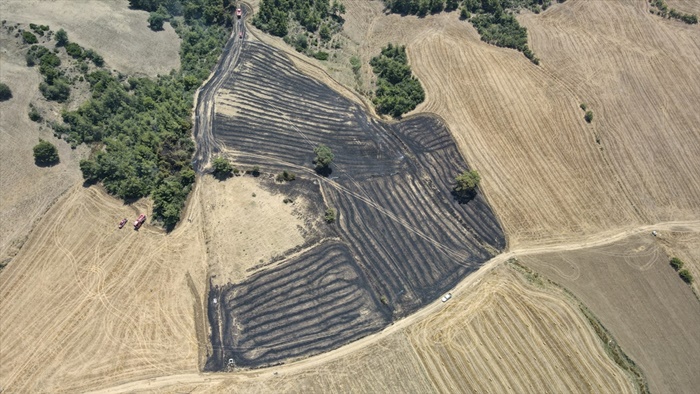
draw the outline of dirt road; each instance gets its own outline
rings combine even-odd
[[[131,382],[97,391],[94,393],[117,393],[153,390],[174,385],[217,383],[233,379],[246,379],[283,374],[288,374],[319,366],[348,355],[379,341],[399,331],[429,318],[433,318],[441,313],[443,304],[439,299],[417,312],[397,322],[379,333],[368,336],[336,350],[296,362],[275,367],[267,368],[263,371],[257,370],[242,371],[234,375],[224,374],[192,373],[171,375]],[[654,229],[661,234],[666,231],[676,231],[681,228],[690,231],[700,231],[700,221],[673,221],[660,223],[601,234],[584,238],[572,243],[553,246],[525,248],[513,250],[498,255],[482,266],[480,270],[468,277],[456,286],[452,292],[455,297],[480,283],[486,274],[502,263],[511,258],[557,251],[569,251],[611,244],[634,235],[649,233]]]

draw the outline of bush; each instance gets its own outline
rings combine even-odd
[[[692,275],[687,269],[684,269],[679,271],[679,275],[683,281],[684,281],[688,284],[692,284],[694,280],[693,276]]]
[[[41,166],[57,164],[60,160],[58,154],[57,148],[49,142],[40,139],[38,144],[33,147],[33,151],[35,162],[36,164]]]
[[[580,106],[580,108],[584,111],[588,110],[587,109],[587,105],[585,103],[581,103]]]
[[[327,52],[319,51],[314,53],[314,57],[319,60],[323,60],[324,61],[328,59],[329,55]]]
[[[327,208],[325,211],[324,218],[325,222],[331,224],[329,223],[334,223],[336,219],[336,213],[335,209],[331,208]]]
[[[80,59],[84,57],[83,48],[79,45],[76,43],[71,42],[66,45],[65,46],[65,47],[67,54],[76,59]]]
[[[12,94],[11,90],[8,85],[4,83],[0,83],[0,101],[6,101],[13,97]]]
[[[233,168],[229,161],[222,157],[218,157],[213,160],[213,165],[214,169],[213,174],[216,178],[221,180],[233,176]]]
[[[587,111],[585,114],[584,118],[587,123],[591,123],[593,119],[593,112],[591,111]]]
[[[684,264],[681,260],[675,257],[672,257],[670,261],[670,265],[677,271],[681,270],[683,268]]]
[[[68,36],[66,31],[65,30],[61,28],[56,32],[55,36],[57,43],[56,41],[56,46],[58,47],[67,45],[69,42]]]
[[[41,82],[39,88],[42,94],[47,100],[61,102],[65,102],[69,98],[70,94],[70,87],[68,81],[63,78],[58,78],[53,81],[52,85],[46,82]]]
[[[151,30],[155,31],[159,31],[163,30],[163,25],[166,18],[165,16],[157,12],[151,12],[148,19],[149,27]]]
[[[288,182],[293,181],[296,179],[296,175],[285,170],[283,172],[277,175],[276,180],[279,182]]]
[[[23,31],[25,32],[22,32],[23,41],[27,44],[34,44],[38,43],[38,39],[37,38],[33,33],[27,31]]]
[[[28,115],[30,119],[31,120],[35,122],[41,122],[43,118],[36,108],[35,106],[30,103]]]
[[[314,152],[316,155],[314,161],[316,168],[317,172],[322,172],[327,169],[328,169],[330,165],[334,158],[334,155],[329,147],[325,145],[321,144],[314,148]]]

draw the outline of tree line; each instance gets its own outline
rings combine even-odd
[[[130,0],[131,7],[151,11],[166,9],[176,30],[181,39],[181,69],[155,78],[127,78],[100,69],[84,75],[90,85],[91,98],[74,111],[67,111],[62,114],[63,123],[53,123],[54,129],[72,144],[87,143],[99,148],[91,157],[79,163],[86,183],[101,182],[107,191],[125,200],[132,200],[150,195],[154,202],[154,218],[171,230],[180,219],[180,213],[195,181],[195,174],[191,162],[195,148],[191,138],[193,101],[194,92],[209,75],[216,62],[229,34],[225,27],[230,21],[233,4],[227,0]]]
[[[372,58],[370,62],[374,72],[377,76],[377,87],[373,101],[378,112],[382,114],[387,114],[397,117],[412,110],[425,99],[425,93],[419,81],[412,74],[408,61],[405,46],[388,44],[378,56]]]

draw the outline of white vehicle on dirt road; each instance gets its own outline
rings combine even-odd
[[[448,293],[444,295],[441,299],[442,302],[446,302],[447,301],[452,297],[451,293]]]

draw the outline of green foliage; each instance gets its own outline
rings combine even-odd
[[[328,59],[329,55],[327,52],[321,51],[319,51],[314,53],[314,57],[319,60],[323,60],[324,61]]]
[[[329,41],[332,37],[332,33],[328,25],[328,24],[325,23],[321,25],[319,32],[319,34],[320,38],[324,41]]]
[[[317,171],[329,168],[330,165],[334,158],[334,155],[329,147],[323,144],[321,144],[314,148],[314,152],[316,155],[314,161]]]
[[[296,178],[296,174],[292,173],[285,170],[283,172],[277,175],[276,180],[279,182],[287,182],[294,181]]]
[[[226,16],[234,5],[227,0],[130,0],[132,8],[163,12],[159,7],[164,7],[172,15],[185,15],[185,23],[179,24],[176,30],[181,39],[181,70],[154,79],[131,77],[126,84],[106,70],[95,71],[84,76],[90,85],[91,98],[76,110],[62,113],[64,124],[52,124],[53,128],[72,144],[89,143],[100,143],[105,146],[90,158],[81,162],[80,168],[87,183],[101,182],[107,191],[124,199],[134,199],[150,195],[154,202],[154,217],[170,229],[177,223],[195,178],[191,163],[195,148],[191,136],[191,116],[194,92],[209,75],[218,58],[229,33],[223,26],[231,21]],[[84,56],[100,67],[104,62],[97,52],[84,49]],[[32,60],[38,60],[37,56],[31,56]]]
[[[593,112],[589,110],[589,111],[586,112],[584,118],[587,123],[591,123],[593,119]]]
[[[31,120],[35,122],[40,122],[44,119],[34,105],[30,103],[29,106],[29,110],[28,115],[30,119]]]
[[[580,106],[580,108],[584,111],[588,110],[587,109],[587,105],[585,103],[581,103]]]
[[[61,28],[56,32],[55,36],[57,43],[56,41],[56,46],[58,47],[67,45],[69,42],[68,36],[66,31],[65,30]]]
[[[149,27],[151,30],[155,31],[159,31],[163,30],[163,26],[164,22],[165,21],[167,16],[157,12],[151,12],[148,19]]]
[[[476,188],[480,182],[480,176],[476,170],[472,170],[470,171],[466,171],[461,174],[455,178],[455,183],[454,190],[459,193],[466,192],[473,192]]]
[[[62,102],[66,101],[70,95],[70,88],[68,80],[64,76],[63,72],[59,68],[61,62],[57,55],[43,46],[33,45],[28,51],[26,55],[27,66],[33,66],[38,63],[40,67],[40,72],[44,77],[44,81],[39,86],[40,91],[47,100]]]
[[[84,53],[83,48],[78,44],[73,42],[69,42],[71,43],[66,44],[65,47],[67,54],[76,59],[81,59],[84,57]]]
[[[222,157],[218,157],[213,160],[213,174],[217,179],[222,180],[231,177],[233,174],[233,168],[229,161]]]
[[[692,275],[687,269],[684,269],[679,271],[679,275],[683,281],[684,281],[688,284],[692,284],[694,280],[693,276]]]
[[[408,62],[405,47],[389,45],[382,50],[380,55],[371,59],[370,63],[377,78],[377,89],[373,101],[379,113],[391,115],[398,118],[403,114],[412,110],[425,99],[425,93],[420,83],[412,74]]]
[[[331,208],[328,208],[325,210],[324,217],[325,222],[330,224],[335,222],[336,218],[336,213],[335,209]]]
[[[7,84],[3,83],[0,83],[0,101],[6,101],[12,98],[12,93],[10,88]]]
[[[33,147],[33,151],[35,162],[38,165],[44,166],[47,165],[53,165],[59,163],[59,158],[57,149],[54,145],[49,142],[40,139],[38,144]]]
[[[356,56],[352,56],[350,59],[350,62],[352,70],[355,75],[358,75],[361,68],[361,63],[360,58]]]
[[[698,19],[697,15],[688,13],[684,13],[672,8],[669,9],[668,5],[666,4],[664,0],[649,0],[652,7],[656,9],[656,14],[666,18],[679,20],[687,24],[698,24]]]
[[[37,25],[31,22],[29,26],[32,31],[33,31],[40,36],[44,36],[45,32],[49,31],[49,26],[45,25]]]
[[[34,44],[38,43],[38,40],[36,36],[32,33],[28,31],[23,31],[25,32],[22,32],[23,41],[27,44]]]
[[[683,268],[684,264],[683,261],[682,261],[676,257],[672,257],[670,261],[670,265],[677,271],[678,271]]]

